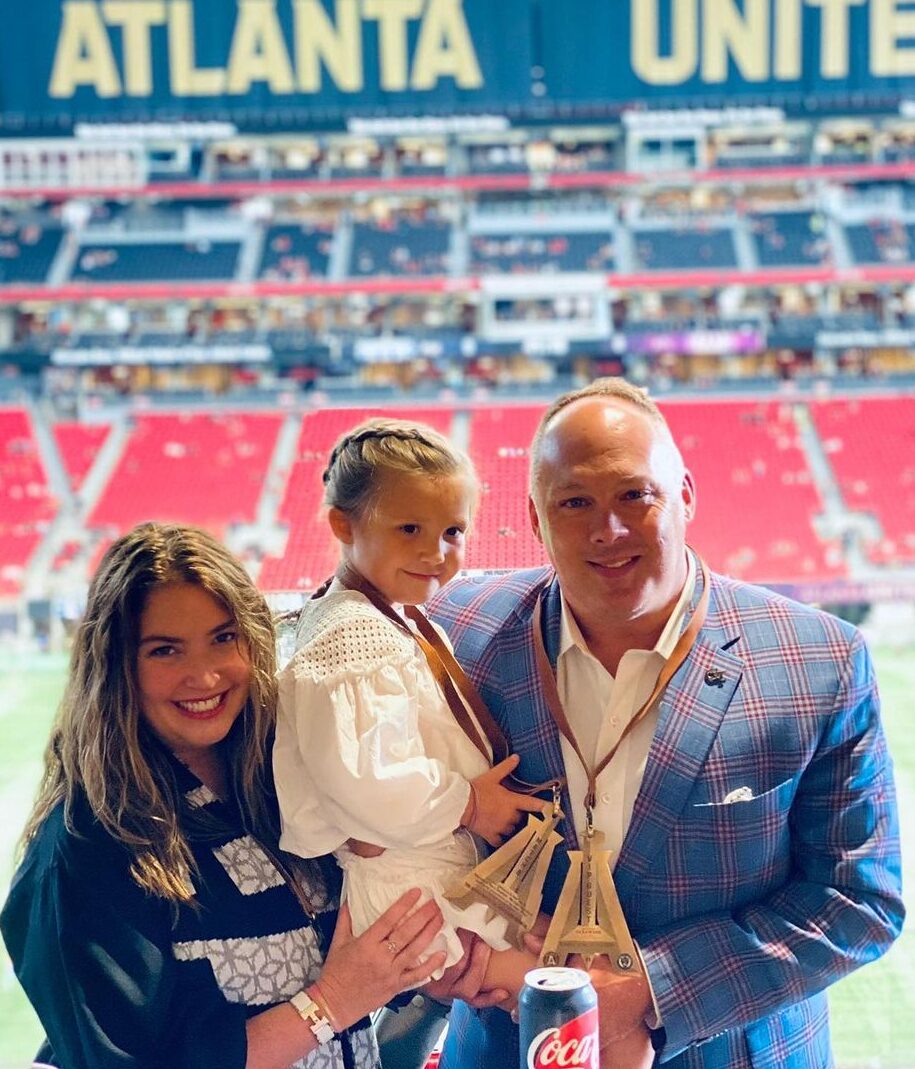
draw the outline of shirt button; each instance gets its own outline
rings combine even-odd
[[[611,801],[611,795],[608,793],[603,793],[600,797],[601,802],[608,805]]]

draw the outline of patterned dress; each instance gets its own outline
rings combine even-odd
[[[17,871],[0,923],[17,974],[47,1033],[38,1060],[69,1069],[242,1069],[246,1063],[246,1019],[286,1000],[318,977],[336,918],[335,903],[317,880],[300,887],[314,914],[308,915],[269,851],[244,831],[235,807],[225,804],[177,763],[174,770],[189,806],[187,824],[197,868],[193,878],[194,904],[176,907],[141,890],[128,874],[128,854],[93,819],[85,805],[75,815],[77,835],[65,828],[62,804],[47,818]],[[295,1063],[296,1069],[378,1069],[377,1047],[366,1018],[337,1039]]]

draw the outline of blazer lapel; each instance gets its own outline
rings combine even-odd
[[[687,659],[673,678],[661,700],[658,723],[649,751],[644,775],[614,875],[619,894],[637,893],[638,877],[650,868],[664,848],[664,844],[690,793],[739,684],[743,668],[743,660],[722,646],[732,646],[740,634],[728,634],[714,628],[707,622]],[[715,585],[713,580],[708,619],[715,616]]]
[[[530,684],[522,700],[523,710],[517,715],[525,717],[535,735],[535,750],[522,757],[519,775],[531,782],[540,782],[551,779],[564,781],[560,803],[566,817],[556,829],[563,834],[568,849],[577,849],[577,839],[571,813],[571,804],[565,780],[565,772],[560,735],[547,703],[540,683],[530,634],[531,616],[526,614],[519,621],[519,626],[524,628],[523,644],[528,663],[526,667]],[[554,576],[545,590],[542,616],[545,649],[554,672],[558,655],[561,625],[561,599],[557,578]]]

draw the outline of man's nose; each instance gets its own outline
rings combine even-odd
[[[601,517],[592,534],[593,539],[600,542],[615,539],[628,533],[628,528],[625,523],[615,510],[608,510]]]

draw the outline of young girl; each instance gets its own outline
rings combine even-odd
[[[497,846],[529,812],[542,812],[542,801],[509,790],[500,783],[518,763],[513,755],[490,769],[491,754],[476,721],[460,726],[422,649],[399,610],[425,602],[462,567],[465,539],[478,493],[471,461],[429,426],[374,418],[342,437],[334,447],[324,477],[330,526],[341,547],[342,565],[329,587],[305,604],[298,623],[295,654],[280,676],[280,699],[274,765],[282,818],[282,848],[308,858],[333,851],[345,875],[344,891],[356,933],[362,931],[408,887],[418,886],[439,905],[445,920],[436,947],[447,950],[446,968],[460,959],[466,950],[458,931],[475,932],[502,954],[492,955],[485,985],[518,993],[525,970],[536,964],[532,955],[509,948],[503,918],[488,919],[484,904],[458,909],[442,893],[478,861],[474,835]]]

